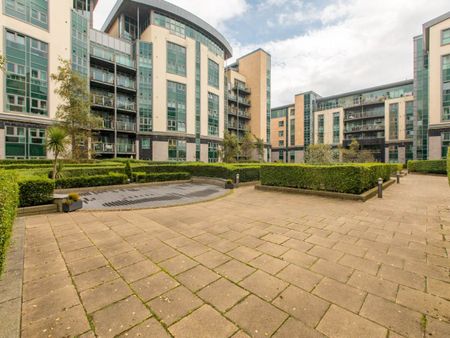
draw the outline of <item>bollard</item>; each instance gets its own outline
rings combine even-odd
[[[238,174],[236,174],[236,182],[235,182],[237,186],[239,183],[240,179],[240,175]]]
[[[378,181],[378,198],[382,198],[383,196],[383,182],[382,178],[379,178]]]
[[[398,170],[396,176],[397,180],[397,184],[400,184],[400,173]]]

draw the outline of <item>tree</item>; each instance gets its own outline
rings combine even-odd
[[[2,55],[0,53],[0,71],[4,71],[5,69],[6,62],[6,58]]]
[[[255,141],[256,139],[256,144],[255,144],[258,156],[259,157],[259,161],[262,162],[264,161],[264,142],[263,138],[257,138],[254,134]]]
[[[70,139],[71,145],[71,154],[73,159],[78,160],[83,157],[87,157],[90,151],[89,145],[92,129],[101,124],[101,119],[92,115],[90,108],[91,102],[89,93],[87,80],[80,74],[72,70],[70,61],[61,59],[57,74],[51,74],[51,79],[57,82],[57,87],[54,92],[61,98],[62,103],[58,106],[56,116],[58,123],[67,133]]]
[[[375,162],[375,159],[373,155],[370,151],[366,150],[362,150],[360,149],[360,145],[356,139],[353,139],[348,149],[344,148],[341,148],[340,150],[342,158],[342,161],[346,163],[364,163]]]
[[[241,152],[241,156],[242,156],[247,160],[251,159],[253,150],[254,150],[256,146],[255,145],[253,136],[250,132],[246,132],[241,140],[241,146],[240,144]]]
[[[228,163],[237,161],[236,160],[237,156],[239,156],[240,152],[240,147],[238,139],[236,135],[232,134],[227,131],[225,131],[224,136],[223,149],[221,150],[223,161]]]
[[[309,145],[305,153],[305,163],[312,164],[330,164],[336,162],[337,160],[336,152],[332,148],[330,145],[322,144],[312,144],[314,145]]]
[[[59,127],[55,126],[47,129],[47,136],[46,145],[47,149],[54,153],[54,159],[52,177],[54,179],[58,178],[58,169],[57,171],[58,156],[65,151],[67,143],[67,132],[63,129]]]

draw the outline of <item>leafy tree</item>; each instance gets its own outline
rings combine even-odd
[[[5,69],[6,62],[6,58],[2,55],[0,53],[0,71],[4,71]]]
[[[342,158],[342,161],[346,163],[362,163],[375,162],[373,155],[370,151],[366,150],[361,150],[358,141],[355,139],[353,139],[348,149],[344,148],[341,148],[340,150]]]
[[[257,138],[254,134],[255,141],[256,139],[256,143],[255,145],[259,159],[260,162],[263,162],[264,160],[264,142],[263,138]]]
[[[57,108],[56,116],[58,123],[67,133],[70,139],[71,145],[71,154],[73,159],[78,160],[89,155],[89,143],[92,133],[92,129],[101,124],[101,119],[92,115],[90,107],[91,103],[87,81],[82,75],[72,70],[70,61],[61,59],[57,74],[51,74],[51,79],[57,82],[57,87],[54,92],[61,98],[62,103]]]
[[[336,152],[332,148],[330,145],[322,144],[312,144],[314,145],[309,145],[305,153],[305,163],[312,164],[330,164],[336,162],[337,160]]]
[[[58,156],[65,151],[67,143],[67,134],[65,130],[59,127],[55,126],[47,129],[47,136],[46,145],[47,149],[54,153],[54,159],[52,177],[54,179],[58,178],[61,170],[61,166],[59,171],[57,164],[58,162]]]
[[[246,132],[241,140],[241,146],[240,144],[241,152],[241,156],[248,160],[252,158],[252,153],[256,146],[255,145],[253,136],[250,132]]]
[[[224,136],[223,147],[221,151],[221,154],[224,162],[230,163],[231,162],[235,162],[240,153],[240,147],[238,139],[236,135],[232,134],[227,131],[225,131]]]

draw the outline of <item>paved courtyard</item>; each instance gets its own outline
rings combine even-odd
[[[83,208],[89,210],[104,210],[113,209],[124,210],[146,208],[155,208],[165,206],[169,206],[200,202],[201,201],[210,200],[224,195],[229,191],[215,185],[203,184],[182,183],[176,184],[138,187],[96,192],[87,192],[80,194],[83,201]]]
[[[251,187],[242,188],[227,197],[206,203],[161,209],[115,212],[88,212],[29,217],[25,219],[25,251],[22,317],[22,337],[113,337],[261,337],[448,337],[450,333],[450,286],[448,253],[450,249],[450,188],[445,177],[409,176],[387,190],[383,199],[373,199],[365,203],[335,200],[316,197],[256,191]]]

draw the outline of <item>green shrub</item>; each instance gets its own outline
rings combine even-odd
[[[67,177],[56,180],[56,187],[59,189],[65,189],[76,188],[91,187],[102,186],[117,185],[126,184],[129,178],[124,174],[116,173],[112,173],[107,175],[82,176],[76,177]]]
[[[447,161],[445,160],[411,160],[413,161],[408,161],[408,171],[411,172],[425,173],[438,174],[447,174]]]
[[[128,179],[130,179],[130,181],[133,177],[133,172],[131,166],[130,161],[127,161],[125,164],[124,172],[126,176],[127,174]]]
[[[16,211],[18,203],[19,195],[17,180],[17,176],[13,173],[0,170],[0,274],[1,274],[5,260],[13,225],[16,215]]]
[[[182,180],[189,180],[191,177],[190,173],[186,172],[159,173],[153,173],[149,174],[144,172],[139,172],[141,173],[136,173],[133,175],[135,181],[140,183],[155,182],[177,181]]]
[[[53,194],[55,186],[54,181],[47,178],[41,177],[30,177],[19,180],[19,207],[25,207],[43,205],[53,202]]]
[[[261,182],[263,185],[287,187],[345,193],[360,194],[376,186],[379,177],[388,182],[390,178],[392,167],[385,164],[359,164],[337,165],[296,165],[282,164],[280,165],[269,165],[261,167]]]
[[[102,176],[107,175],[110,173],[116,173],[125,174],[125,167],[121,165],[121,166],[105,166],[89,167],[81,167],[67,168],[63,171],[64,177],[68,178],[72,177],[93,176]],[[48,175],[51,176],[51,170]]]

